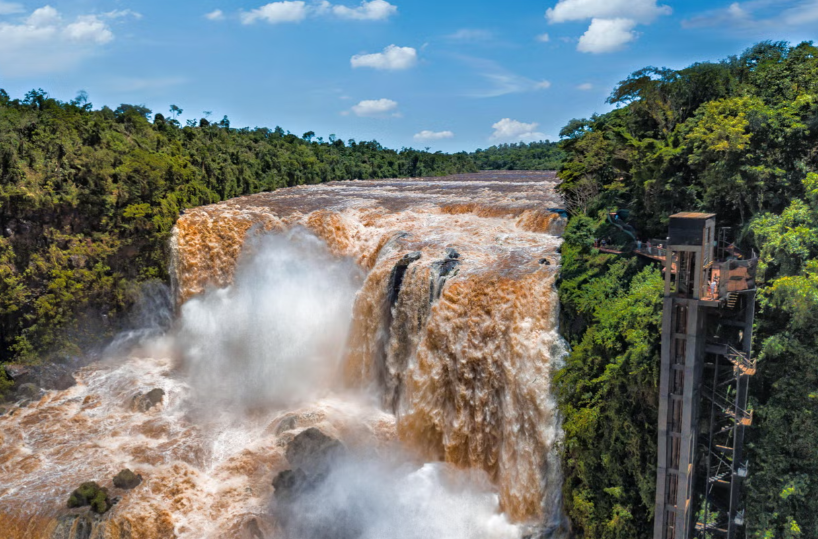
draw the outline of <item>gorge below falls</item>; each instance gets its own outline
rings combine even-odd
[[[561,509],[560,426],[550,380],[566,351],[558,332],[557,276],[563,219],[550,209],[562,207],[553,173],[498,172],[440,178],[340,182],[283,189],[189,210],[178,219],[170,245],[172,292],[153,291],[143,305],[145,325],[119,337],[100,359],[75,372],[76,386],[51,392],[0,417],[0,535],[5,539],[279,538],[298,539],[493,539],[568,536]],[[114,506],[103,514],[65,506],[70,493],[87,480],[106,488]],[[306,438],[321,441],[327,461],[309,481],[294,461]],[[142,483],[128,490],[114,486],[111,479],[125,467],[142,476]],[[145,405],[148,394],[161,397]]]

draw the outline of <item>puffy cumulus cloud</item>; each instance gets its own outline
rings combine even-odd
[[[546,43],[550,41],[550,37],[548,33],[542,33],[544,34],[539,34],[535,39],[539,42]]]
[[[451,131],[446,130],[446,131],[435,132],[430,130],[424,130],[414,135],[414,140],[419,141],[434,141],[454,138],[454,133]]]
[[[636,24],[634,20],[618,18],[620,19],[592,19],[591,23],[587,31],[580,37],[577,50],[581,52],[594,53],[605,53],[614,52],[620,50],[627,44],[635,40],[638,35],[633,30]]]
[[[113,40],[114,36],[105,23],[94,16],[85,16],[79,18],[76,22],[66,25],[64,32],[65,36],[70,40],[80,42],[93,42],[99,44],[104,44]]]
[[[5,15],[21,13],[25,11],[25,10],[22,4],[12,2],[0,1],[0,15]]]
[[[363,20],[385,20],[396,14],[398,9],[397,7],[384,0],[373,0],[369,1],[363,1],[359,6],[352,8],[341,5],[328,6],[329,2],[325,2],[321,5],[325,8],[330,8],[332,13],[339,17],[344,19]]]
[[[121,18],[116,12],[102,15],[81,15],[71,20],[67,20],[52,6],[44,6],[33,11],[26,17],[17,21],[0,23],[0,73],[7,77],[26,76],[59,71],[64,71],[74,67],[85,58],[97,53],[100,47],[114,40],[114,34],[104,19]]]
[[[633,30],[637,24],[650,24],[659,16],[672,14],[672,9],[666,5],[659,5],[656,0],[559,0],[555,6],[546,10],[546,18],[552,23],[591,20],[590,26],[579,40],[577,50],[581,52],[602,53],[618,51],[639,36]]]
[[[364,100],[353,106],[351,110],[356,116],[363,117],[398,117],[399,113],[397,112],[398,102],[388,99],[383,98],[376,100]]]
[[[305,19],[308,13],[307,7],[305,1],[282,1],[267,4],[248,12],[244,12],[240,14],[240,19],[243,24],[252,24],[258,21],[263,21],[272,24],[276,24],[288,22],[299,22]]]
[[[356,55],[351,58],[351,67],[356,68],[365,67],[382,70],[404,70],[414,67],[417,63],[417,53],[416,49],[409,47],[399,47],[393,44],[385,48],[383,52],[370,54],[362,54]]]
[[[224,11],[217,9],[204,15],[205,18],[211,21],[220,21],[225,19]]]
[[[546,18],[553,23],[559,23],[571,21],[580,21],[590,19],[604,19],[627,18],[645,24],[653,22],[658,16],[672,14],[672,9],[667,5],[657,5],[657,0],[559,0],[555,7],[547,9]]]
[[[509,118],[505,118],[492,125],[494,132],[490,138],[491,140],[502,141],[525,141],[542,140],[546,138],[544,134],[536,131],[539,125],[538,123],[523,123]]]

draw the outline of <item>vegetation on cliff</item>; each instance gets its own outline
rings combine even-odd
[[[94,109],[83,93],[71,102],[59,102],[40,90],[29,92],[23,100],[12,99],[0,89],[0,361],[31,362],[47,356],[69,355],[100,338],[100,331],[112,333],[144,281],[167,278],[167,241],[175,220],[184,209],[237,196],[289,186],[346,179],[436,175],[476,171],[473,161],[465,154],[450,155],[405,149],[398,151],[385,149],[376,142],[345,142],[332,136],[326,142],[309,132],[300,138],[279,128],[233,129],[226,118],[216,124],[203,120],[183,126],[177,121],[139,106]],[[7,386],[0,369],[0,392]],[[172,116],[182,111],[173,106]]]
[[[602,254],[589,242],[598,237],[625,244],[605,220],[605,212],[614,209],[630,209],[630,220],[644,240],[665,237],[669,214],[684,210],[717,212],[720,226],[730,226],[738,244],[761,253],[759,304],[754,342],[759,365],[750,390],[755,423],[746,436],[751,475],[746,484],[747,536],[754,538],[796,538],[818,529],[818,380],[818,126],[818,50],[810,42],[795,46],[766,42],[718,63],[699,63],[682,70],[644,68],[616,86],[609,101],[619,107],[610,113],[570,122],[561,133],[567,158],[560,172],[562,187],[574,215],[566,236],[563,280],[559,287],[573,352],[557,379],[561,409],[564,413],[567,510],[578,532],[588,538],[652,537],[655,470],[655,437],[660,289],[656,274]]]

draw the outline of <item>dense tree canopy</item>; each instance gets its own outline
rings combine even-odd
[[[547,141],[503,144],[484,149],[479,149],[471,154],[478,168],[482,170],[555,170],[559,169],[566,155],[560,150],[558,143]]]
[[[176,118],[183,112],[177,105],[170,106],[170,119],[135,104],[94,110],[84,92],[68,104],[51,98],[42,90],[31,91],[19,101],[0,89],[0,361],[35,361],[49,355],[71,354],[100,337],[99,328],[111,333],[143,281],[167,278],[167,239],[181,210],[241,195],[290,186],[346,179],[438,175],[476,170],[467,154],[451,155],[410,150],[392,151],[375,142],[345,142],[332,136],[327,143],[310,132],[299,138],[280,129],[232,129],[227,117],[215,124],[205,119],[182,127]]]
[[[563,279],[560,289],[565,321],[574,350],[557,380],[565,423],[566,506],[578,532],[588,538],[651,537],[656,430],[648,424],[656,412],[659,317],[657,309],[662,289],[654,286],[656,275],[599,253],[588,239],[606,237],[626,248],[630,238],[617,235],[603,217],[608,209],[629,209],[630,221],[643,239],[665,237],[669,215],[682,210],[716,212],[719,226],[729,226],[743,248],[761,253],[760,297],[754,344],[759,366],[750,390],[755,421],[747,436],[751,472],[746,489],[747,538],[806,537],[818,530],[818,396],[818,265],[818,49],[808,42],[796,46],[766,42],[719,63],[700,63],[681,70],[646,68],[631,75],[614,89],[609,101],[619,107],[607,114],[571,121],[561,132],[566,159],[559,173],[574,216],[566,237]],[[609,309],[611,301],[632,314]]]

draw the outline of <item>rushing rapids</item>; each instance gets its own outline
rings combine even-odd
[[[565,533],[560,507],[561,480],[556,450],[560,431],[549,379],[563,352],[557,329],[556,276],[562,219],[548,208],[560,207],[551,173],[485,173],[451,178],[342,182],[280,190],[190,210],[179,219],[172,240],[172,274],[178,317],[167,333],[144,340],[128,354],[118,352],[77,372],[77,387],[53,392],[0,418],[0,529],[11,538],[291,537],[295,539],[403,537],[484,538],[521,537],[531,525],[556,538]],[[301,520],[297,527],[284,526],[272,481],[288,466],[288,443],[311,426],[338,440],[354,455],[336,463],[287,520]],[[69,494],[82,482],[94,480],[107,489],[115,504],[104,516],[64,507]],[[125,466],[144,476],[144,483],[130,491],[112,487],[111,478]],[[162,402],[146,409],[133,403],[153,387],[164,390]]]

